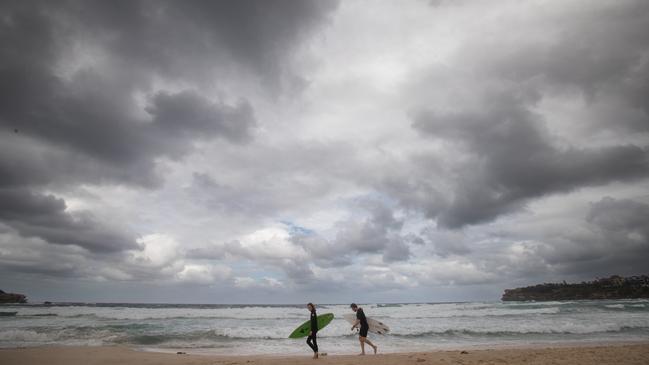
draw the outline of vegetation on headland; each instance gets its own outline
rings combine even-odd
[[[644,275],[640,276],[623,277],[615,275],[610,277],[587,282],[569,284],[564,281],[563,283],[546,283],[520,288],[510,289],[506,289],[501,299],[504,301],[539,301],[605,299],[620,299],[649,298],[649,276]]]
[[[11,293],[5,293],[4,291],[0,290],[0,303],[27,303],[27,299],[25,295],[21,294]]]

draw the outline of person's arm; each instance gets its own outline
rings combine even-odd
[[[357,319],[351,329],[352,330],[353,330],[360,324],[360,320],[358,319]]]

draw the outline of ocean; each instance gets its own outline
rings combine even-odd
[[[304,305],[209,305],[145,304],[87,304],[24,305],[1,305],[0,312],[17,312],[16,316],[0,316],[0,347],[12,347],[54,345],[96,346],[105,345],[126,345],[149,351],[183,351],[195,353],[226,354],[308,354],[309,350],[303,339],[295,340],[286,338],[293,329],[308,319],[308,312]],[[649,300],[600,300],[596,301],[423,303],[413,304],[362,304],[367,315],[385,323],[392,329],[389,335],[369,335],[382,352],[396,352],[443,349],[465,349],[490,347],[579,344],[645,341],[649,340]],[[347,354],[358,352],[358,340],[342,316],[351,310],[346,305],[318,305],[318,314],[332,312],[335,316],[333,322],[319,333],[318,341],[321,351],[333,354]]]

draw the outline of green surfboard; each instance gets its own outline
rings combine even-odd
[[[299,338],[308,336],[310,331],[310,319],[301,325],[292,332],[289,336],[289,338]],[[334,313],[325,313],[327,314],[317,315],[318,330],[320,330],[328,325],[332,321],[334,317]]]

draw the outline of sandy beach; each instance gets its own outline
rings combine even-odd
[[[441,351],[414,353],[404,353],[369,355],[362,357],[355,355],[330,355],[314,361],[308,355],[287,357],[275,356],[215,356],[145,352],[125,347],[50,347],[7,349],[0,350],[0,364],[5,365],[67,365],[82,364],[86,365],[131,364],[145,365],[149,364],[172,365],[188,364],[197,365],[276,365],[322,364],[341,365],[364,364],[386,365],[423,364],[460,364],[464,365],[515,364],[539,365],[554,364],[578,365],[605,364],[645,365],[649,363],[649,343],[626,345],[603,345],[582,347],[503,349],[489,349],[463,352],[459,351]]]

